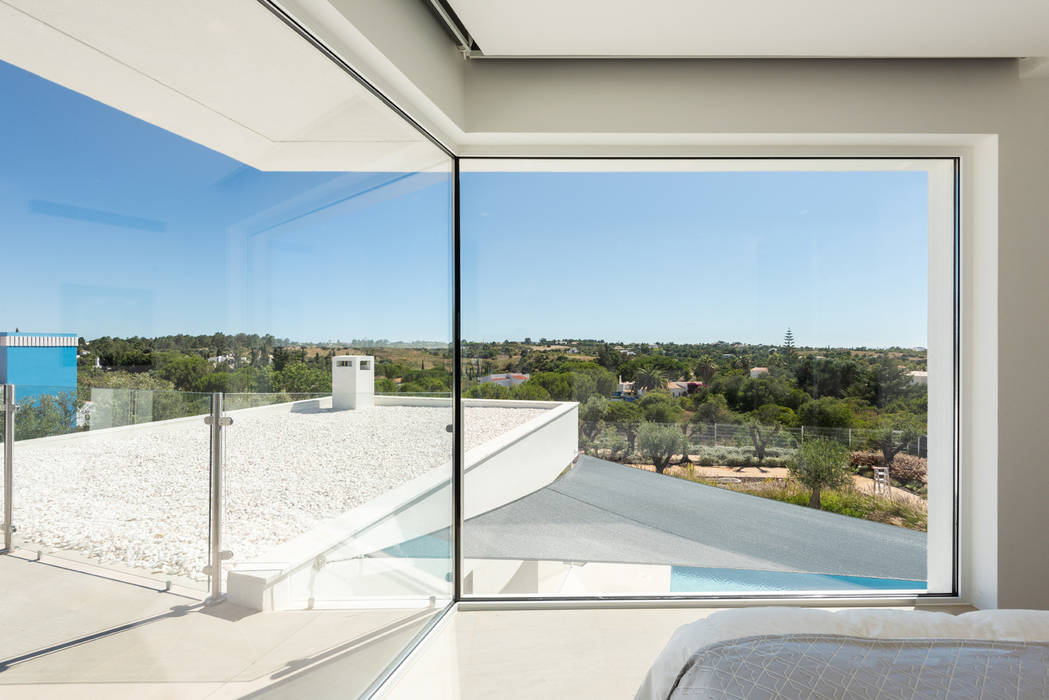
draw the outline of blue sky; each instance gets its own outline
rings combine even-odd
[[[75,332],[85,336],[186,333],[255,332],[301,340],[348,340],[356,337],[450,340],[450,176],[403,173],[264,173],[0,61],[0,94],[5,95],[0,126],[6,136],[0,147],[0,246],[8,291],[0,295],[0,329]]]
[[[894,172],[606,173],[468,173],[463,175],[463,337],[493,340],[526,336],[603,338],[632,341],[704,342],[717,340],[780,344],[788,325],[801,346],[926,346],[927,329],[927,185],[925,172]]]
[[[450,183],[447,175],[400,173],[263,173],[0,61],[0,125],[7,137],[0,145],[0,238],[6,291],[0,297],[0,330],[75,332],[85,336],[247,332],[318,341],[363,337],[447,341],[450,337]],[[465,339],[593,337],[623,340],[779,342],[789,324],[802,345],[925,345],[926,320],[926,187],[924,173],[602,173],[464,174],[462,203],[463,329]]]

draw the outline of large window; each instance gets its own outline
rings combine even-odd
[[[463,530],[464,594],[482,597],[514,597],[950,593],[954,588],[954,495],[954,162],[950,160],[462,160],[462,364],[466,435],[481,421],[470,413],[494,405],[533,413],[527,427],[495,454],[466,455]]]

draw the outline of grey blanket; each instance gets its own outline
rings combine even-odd
[[[876,639],[837,635],[791,634],[750,637],[712,644],[693,655],[680,674],[670,696],[671,700],[832,699],[851,700],[884,699],[901,700],[948,699],[1019,700],[1049,698],[1049,644],[976,640]]]

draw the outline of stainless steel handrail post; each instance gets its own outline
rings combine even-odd
[[[204,603],[208,605],[214,605],[225,600],[222,583],[222,561],[232,555],[222,550],[222,522],[224,479],[224,457],[223,428],[232,425],[232,418],[223,416],[223,395],[220,391],[212,394],[210,415],[205,418],[205,422],[211,429],[209,546],[209,564],[204,570],[210,577],[210,594]]]
[[[4,504],[3,515],[4,545],[3,553],[9,553],[14,549],[13,536],[13,449],[15,426],[14,420],[16,408],[15,397],[15,385],[6,383],[3,387],[4,438],[3,457],[4,462],[3,467]]]

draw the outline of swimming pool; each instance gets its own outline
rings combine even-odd
[[[895,590],[906,591],[927,591],[927,582],[923,580],[909,580],[811,573],[717,568],[703,568],[672,566],[670,590],[674,593],[798,592],[813,591],[854,591],[858,590],[885,591]]]

